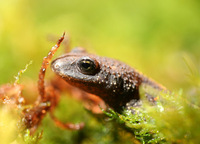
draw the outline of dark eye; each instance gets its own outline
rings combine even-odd
[[[94,75],[98,72],[99,68],[99,66],[96,60],[91,59],[88,57],[86,57],[81,59],[77,62],[77,66],[78,66],[81,73],[88,75]]]

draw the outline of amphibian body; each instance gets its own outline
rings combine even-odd
[[[120,111],[124,108],[129,108],[133,106],[137,106],[140,99],[140,95],[139,91],[142,86],[143,85],[147,86],[159,91],[165,90],[165,88],[159,84],[148,78],[129,66],[117,60],[105,57],[101,57],[96,55],[87,53],[83,48],[75,48],[70,52],[63,55],[54,60],[51,64],[51,67],[54,72],[61,77],[68,83],[85,91],[96,95],[100,97],[111,107],[116,111]],[[145,95],[149,101],[154,102],[154,96],[146,91]]]

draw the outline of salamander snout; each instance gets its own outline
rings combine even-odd
[[[64,65],[63,61],[60,59],[54,59],[56,60],[52,61],[51,66],[52,71],[61,76],[61,75],[65,74],[64,73],[63,69]]]
[[[62,56],[56,59],[51,63],[51,67],[52,71],[63,78],[72,78],[75,80],[80,79],[89,80],[95,77],[92,76],[97,76],[100,71],[100,65],[98,61],[94,58],[90,56],[78,55],[69,55],[65,56]]]

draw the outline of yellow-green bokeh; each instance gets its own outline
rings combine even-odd
[[[70,35],[71,42],[71,46],[80,46],[84,47],[90,51],[100,55],[117,58],[135,67],[144,73],[162,83],[168,87],[173,88],[176,86],[182,86],[185,78],[186,69],[182,57],[182,53],[188,53],[197,58],[200,56],[200,4],[198,0],[190,0],[192,1],[181,0],[173,1],[175,0],[161,1],[157,0],[149,1],[143,1],[128,0],[124,1],[118,0],[114,0],[108,1],[104,0],[98,1],[89,0],[85,1],[77,0],[72,1],[68,0],[47,0],[37,1],[13,0],[6,1],[0,0],[0,70],[1,78],[0,83],[8,82],[13,80],[13,76],[31,60],[33,60],[33,64],[25,74],[37,80],[37,76],[41,61],[58,37],[65,31]],[[49,41],[47,37],[52,36],[55,40]],[[62,53],[61,49],[58,53]]]

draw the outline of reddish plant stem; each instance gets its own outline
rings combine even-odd
[[[38,84],[39,96],[40,96],[42,101],[44,102],[46,100],[46,96],[44,83],[44,79],[46,71],[47,68],[52,58],[59,47],[64,38],[65,34],[65,31],[61,37],[60,37],[55,46],[53,46],[51,50],[49,52],[47,56],[43,58],[43,62],[41,68],[40,67],[39,77]]]

